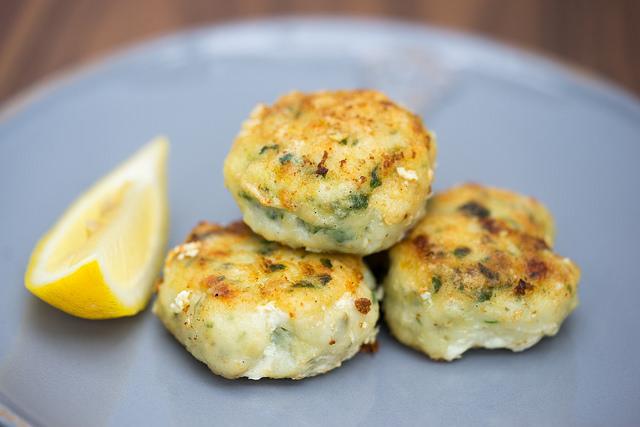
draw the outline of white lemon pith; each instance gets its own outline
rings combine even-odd
[[[168,153],[168,142],[163,138],[156,138],[125,162],[99,181],[71,205],[58,221],[40,240],[32,253],[25,277],[25,284],[28,290],[46,302],[74,316],[93,319],[113,318],[134,315],[147,306],[153,285],[161,267],[168,234],[168,209],[166,183],[166,161]]]

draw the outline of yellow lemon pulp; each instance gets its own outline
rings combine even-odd
[[[168,153],[168,142],[163,138],[156,138],[77,199],[34,248],[25,277],[25,286],[34,294],[46,302],[70,314],[83,318],[100,319],[134,315],[145,307],[151,295],[153,284],[161,267],[168,234],[168,211],[166,181],[166,161]]]

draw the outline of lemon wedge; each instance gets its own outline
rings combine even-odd
[[[169,144],[165,138],[156,138],[79,197],[33,249],[25,277],[26,288],[44,301],[74,316],[91,319],[113,318],[134,315],[144,308],[149,300],[155,280],[161,267],[168,234],[168,210],[166,180],[166,164]]]

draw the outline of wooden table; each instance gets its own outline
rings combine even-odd
[[[131,43],[183,28],[240,19],[287,14],[332,14],[385,17],[447,27],[479,34],[545,54],[605,77],[640,95],[640,0],[371,0],[322,0],[318,1],[266,0],[0,0],[0,103],[24,88],[54,72],[88,61],[103,54]]]

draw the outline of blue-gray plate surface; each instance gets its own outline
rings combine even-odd
[[[3,405],[33,424],[53,426],[138,425],[508,425],[631,425],[640,423],[640,325],[637,270],[640,236],[640,104],[629,95],[533,56],[469,37],[393,23],[336,19],[285,19],[244,23],[193,31],[148,43],[37,89],[28,99],[5,110],[0,121],[0,279],[0,397]],[[535,195],[550,207],[558,221],[557,251],[575,260],[582,267],[581,304],[557,335],[522,353],[474,350],[455,363],[437,363],[395,342],[383,328],[377,355],[361,354],[331,373],[302,381],[228,381],[213,375],[170,336],[148,310],[135,318],[106,321],[90,321],[73,318],[39,301],[23,288],[23,274],[32,246],[79,193],[156,134],[166,134],[173,140],[170,160],[171,244],[176,244],[200,218],[223,222],[239,218],[239,212],[223,185],[222,161],[243,119],[257,102],[270,102],[287,90],[376,87],[418,112],[440,138],[436,189],[471,180]]]

